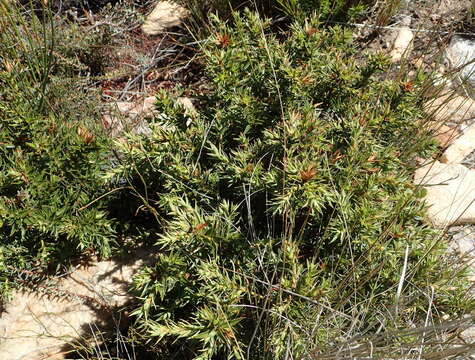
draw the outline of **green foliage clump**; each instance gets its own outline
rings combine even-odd
[[[390,66],[382,55],[366,55],[358,60],[350,33],[337,27],[322,30],[317,16],[302,24],[294,24],[286,34],[270,34],[270,23],[249,12],[244,16],[234,14],[232,26],[215,20],[212,36],[203,48],[209,87],[200,98],[198,111],[185,110],[175,98],[163,92],[157,95],[157,108],[163,115],[153,123],[151,136],[128,135],[127,141],[118,143],[122,163],[107,176],[128,181],[142,202],[137,207],[152,214],[159,223],[157,244],[163,250],[155,265],[144,267],[133,283],[141,304],[134,312],[138,319],[136,331],[147,340],[155,340],[160,351],[179,352],[182,358],[287,358],[290,351],[295,359],[327,351],[357,333],[362,337],[380,329],[392,329],[420,323],[422,309],[427,306],[429,288],[437,289],[434,301],[440,313],[464,310],[454,289],[451,269],[444,262],[435,232],[421,222],[425,211],[417,199],[419,191],[412,185],[410,162],[415,156],[429,156],[434,146],[419,123],[423,116],[421,108],[422,75],[408,83],[387,79],[380,74]],[[407,248],[409,264],[400,294],[396,295]]]
[[[94,202],[103,193],[106,183],[100,176],[107,167],[108,141],[97,129],[94,112],[86,92],[78,92],[70,83],[64,81],[65,71],[55,56],[55,36],[51,18],[45,17],[40,20],[23,9],[1,2],[0,37],[0,267],[0,277],[3,290],[7,290],[10,282],[17,280],[17,274],[23,270],[46,269],[54,270],[58,260],[68,260],[72,255],[87,250],[94,250],[106,255],[110,253],[109,242],[113,234],[112,223],[107,217],[101,202]],[[79,94],[81,107],[75,100]]]

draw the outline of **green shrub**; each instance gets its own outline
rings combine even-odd
[[[109,178],[126,179],[143,203],[136,206],[157,218],[157,243],[163,250],[155,266],[144,267],[133,283],[141,304],[133,313],[138,319],[135,331],[146,341],[155,341],[164,358],[177,351],[181,358],[249,358],[262,359],[301,358],[334,349],[357,333],[362,339],[381,329],[390,330],[423,324],[431,288],[436,289],[433,301],[439,315],[463,313],[468,305],[463,299],[464,288],[442,255],[436,232],[423,224],[424,209],[417,199],[420,193],[411,183],[411,160],[417,156],[429,157],[434,147],[423,127],[422,98],[424,75],[403,82],[384,78],[383,71],[389,69],[387,59],[378,55],[358,55],[349,32],[336,27],[323,30],[315,16],[302,25],[294,24],[286,34],[270,34],[270,23],[247,11],[246,16],[234,15],[233,26],[214,21],[213,34],[203,49],[210,86],[200,98],[197,112],[187,112],[173,97],[163,92],[157,95],[157,108],[163,115],[153,123],[150,137],[129,135],[126,142],[119,142],[121,164],[109,173]],[[408,267],[401,293],[397,292],[407,248]],[[399,342],[391,356],[407,348]]]
[[[7,290],[10,282],[18,280],[17,273],[25,269],[31,270],[54,269],[59,260],[69,260],[71,256],[86,250],[93,250],[105,255],[110,253],[110,241],[113,234],[111,220],[107,219],[103,203],[93,201],[106,191],[107,183],[100,177],[108,165],[108,141],[97,128],[96,120],[98,115],[88,93],[77,88],[74,78],[66,79],[71,70],[59,63],[55,46],[55,28],[51,18],[46,15],[40,20],[26,10],[0,1],[0,38],[0,258],[0,274],[3,290]]]

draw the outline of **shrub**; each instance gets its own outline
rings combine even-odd
[[[55,28],[51,18],[45,13],[41,20],[26,10],[1,1],[0,36],[0,208],[0,274],[2,286],[6,291],[10,282],[18,280],[17,273],[25,269],[31,270],[54,269],[59,260],[68,260],[72,255],[85,251],[97,251],[104,255],[109,254],[109,243],[113,234],[111,220],[107,219],[102,201],[94,201],[104,192],[107,185],[100,176],[108,165],[108,141],[98,130],[96,123],[97,115],[88,93],[77,88],[72,77],[69,81],[65,76],[70,73],[67,66],[62,68],[55,51]]]
[[[330,351],[356,334],[362,339],[378,331],[421,325],[432,289],[436,289],[433,301],[439,315],[463,313],[469,304],[463,300],[464,289],[443,256],[436,232],[423,224],[424,209],[417,199],[421,192],[411,183],[411,161],[417,156],[429,157],[434,147],[423,127],[422,96],[424,77],[421,73],[412,80],[392,80],[383,76],[389,62],[381,55],[357,56],[350,33],[336,26],[323,30],[317,17],[292,25],[288,33],[276,35],[269,32],[270,23],[247,11],[245,16],[234,14],[232,27],[215,19],[212,36],[203,49],[210,86],[200,98],[198,112],[187,112],[172,95],[162,92],[157,95],[157,107],[163,115],[154,121],[150,137],[129,135],[126,142],[117,143],[122,161],[107,177],[127,180],[143,202],[137,207],[153,215],[158,222],[157,243],[163,250],[155,266],[144,267],[133,283],[141,303],[133,313],[138,319],[136,330],[147,341],[155,340],[163,354],[178,352],[182,358],[210,359],[215,358],[302,358]],[[398,343],[392,356],[407,350],[403,343]],[[406,275],[402,276],[403,262],[409,263]]]

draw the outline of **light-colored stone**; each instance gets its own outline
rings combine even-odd
[[[127,116],[131,117],[135,116],[148,117],[152,117],[155,112],[154,109],[154,105],[157,99],[153,96],[142,99],[136,102],[117,102],[113,104],[121,114]]]
[[[436,121],[442,124],[447,123],[459,124],[475,118],[475,100],[462,96],[457,95],[450,91],[446,92],[444,92],[425,103],[425,112]]]
[[[460,333],[459,337],[467,344],[471,344],[474,345],[475,343],[475,326],[471,326]],[[470,358],[472,359],[475,358],[473,354],[472,354]]]
[[[411,29],[407,26],[403,26],[398,32],[391,51],[390,56],[393,62],[397,62],[404,58],[408,56],[411,50],[412,40],[413,42],[414,35]]]
[[[156,110],[154,106],[156,98],[152,96],[135,102],[117,102],[110,104],[108,110],[103,114],[102,121],[104,127],[113,138],[126,131],[130,131],[137,134],[150,134],[151,130],[145,120],[151,118],[159,114]]]
[[[185,109],[186,114],[189,115],[195,114],[197,113],[196,108],[195,108],[191,99],[187,97],[179,97],[177,100],[178,103],[182,105]]]
[[[449,246],[453,251],[463,258],[463,257],[468,256],[475,257],[475,232],[472,225],[459,226],[451,227],[450,232],[452,234],[451,239]]]
[[[197,115],[197,111],[193,104],[193,103],[190,98],[184,97],[179,97],[177,100],[178,103],[182,105],[188,118],[186,124],[188,127],[192,123],[192,119]]]
[[[445,148],[451,145],[457,139],[458,139],[461,134],[457,127],[452,127],[445,125],[440,125],[434,129],[434,137],[435,139],[438,143],[440,147]]]
[[[108,131],[110,136],[115,137],[120,136],[123,132],[128,131],[137,134],[150,135],[152,131],[147,120],[154,118],[165,121],[166,117],[155,109],[156,98],[152,96],[136,102],[117,102],[110,104],[109,108],[102,117],[102,121],[104,128]],[[188,117],[187,126],[191,120],[197,113],[195,108],[191,99],[186,97],[179,97],[175,101],[183,106],[185,115]]]
[[[67,355],[64,350],[66,345],[77,339],[86,338],[89,334],[91,329],[96,331],[108,329],[112,313],[132,299],[128,291],[133,274],[150,255],[138,254],[133,256],[128,263],[122,263],[115,261],[100,261],[86,267],[77,269],[67,276],[56,281],[53,286],[48,286],[48,290],[31,292],[18,291],[13,294],[12,300],[5,305],[5,309],[0,318],[0,360],[15,360],[62,359]]]
[[[475,150],[475,124],[466,128],[461,136],[454,140],[452,144],[445,150],[441,157],[441,162],[446,163],[459,163],[463,161],[463,159]]]
[[[420,168],[415,173],[414,184],[424,186],[427,192],[425,199],[429,206],[428,211],[428,217],[430,222],[435,226],[441,228],[451,225],[460,224],[475,223],[475,170],[471,170],[460,164],[446,164],[436,161]]]
[[[173,2],[169,1],[159,1],[142,26],[142,30],[145,34],[150,35],[155,35],[159,34],[168,29],[175,26],[181,26],[183,19],[187,17],[189,13],[185,8]]]
[[[452,38],[448,47],[447,47],[445,55],[447,64],[452,71],[456,71],[457,76],[453,79],[460,84],[468,84],[471,86],[475,86],[475,41],[456,35],[452,37]]]

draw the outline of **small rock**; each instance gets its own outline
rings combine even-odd
[[[154,107],[156,101],[156,97],[149,97],[137,102],[117,102],[111,104],[108,111],[103,115],[102,120],[104,128],[109,131],[109,134],[114,137],[127,130],[137,134],[150,134],[151,130],[145,120],[159,114]]]
[[[475,223],[475,170],[471,170],[460,164],[446,164],[436,161],[416,170],[414,180],[415,185],[423,185],[427,192],[425,198],[426,202],[429,206],[427,211],[428,219],[435,227],[444,228],[450,225]]]
[[[195,114],[197,113],[196,108],[195,108],[191,99],[187,97],[179,97],[177,100],[177,102],[181,104],[185,109],[186,114],[189,115]]]
[[[125,131],[129,131],[134,134],[150,135],[152,131],[147,120],[154,118],[164,120],[166,117],[159,113],[155,108],[156,98],[152,96],[136,102],[117,102],[110,104],[108,111],[102,117],[103,126],[109,133],[109,135],[116,138]],[[191,99],[186,97],[179,97],[175,100],[184,108],[184,113],[188,116],[187,126],[191,120],[197,113],[195,108]]]
[[[467,156],[464,159],[461,163],[462,164],[466,166],[471,169],[475,169],[475,151],[474,151]]]
[[[153,95],[137,102],[119,102],[115,103],[119,111],[123,114],[129,116],[135,116],[139,115],[144,117],[148,117],[154,115],[154,106],[156,99]]]
[[[467,255],[475,256],[475,230],[473,225],[465,225],[467,226],[454,227],[449,230],[449,232],[452,236],[451,237],[451,241],[449,245],[457,254],[463,257]]]
[[[459,163],[463,161],[465,157],[472,153],[475,149],[475,124],[466,128],[462,135],[453,141],[453,142],[444,152],[441,157],[441,162],[446,163]]]
[[[470,344],[475,344],[475,326],[473,326],[466,329],[460,333],[460,337],[465,343]]]
[[[393,62],[399,62],[403,57],[407,57],[411,49],[410,49],[414,35],[411,29],[407,26],[403,26],[399,31],[395,40],[391,51],[390,56]]]
[[[153,10],[147,18],[142,26],[142,30],[145,34],[150,35],[155,35],[159,34],[168,29],[175,26],[179,26],[182,24],[182,20],[188,16],[189,12],[183,7],[173,2],[167,1],[159,1]]]
[[[456,72],[457,75],[454,80],[460,84],[468,84],[475,87],[475,40],[467,39],[457,35],[452,37],[452,38],[448,47],[447,47],[445,55],[447,63],[451,70]]]
[[[426,113],[439,123],[444,124],[448,122],[450,123],[459,124],[475,118],[475,101],[469,98],[460,96],[450,91],[442,93],[426,102],[425,107]]]
[[[197,114],[196,108],[194,106],[190,98],[184,97],[178,97],[177,102],[183,107],[185,111],[185,115],[187,115],[188,119],[187,118],[186,126],[190,126],[192,122],[193,116],[194,118]]]
[[[455,127],[451,127],[446,125],[442,125],[434,129],[435,133],[434,137],[437,142],[438,142],[440,147],[445,148],[452,144],[460,135],[460,134],[459,130]]]

